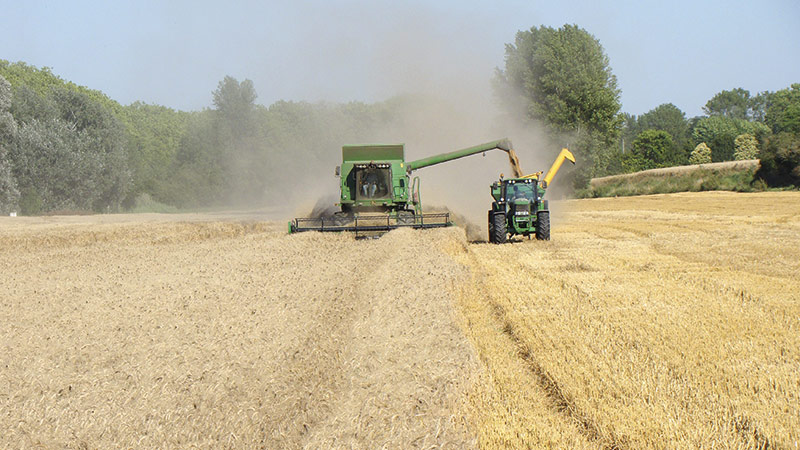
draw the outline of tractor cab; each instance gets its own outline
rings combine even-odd
[[[536,203],[536,193],[535,195],[536,185],[535,180],[519,180],[523,182],[516,182],[516,180],[507,180],[506,192],[511,214],[520,221],[528,221],[530,217],[532,205]]]

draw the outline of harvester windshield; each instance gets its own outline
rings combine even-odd
[[[388,167],[385,168],[373,166],[369,166],[361,168],[357,168],[356,173],[356,183],[357,189],[356,200],[375,199],[381,199],[390,197],[391,173]]]

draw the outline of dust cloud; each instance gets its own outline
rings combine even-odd
[[[303,160],[296,178],[314,180],[293,201],[297,215],[323,211],[325,200],[335,202],[339,189],[338,180],[333,174],[334,167],[341,163],[341,145],[350,144],[383,143],[404,143],[409,161],[506,137],[511,139],[526,174],[546,170],[562,145],[550,142],[538,126],[509,119],[508,105],[500,105],[492,93],[491,79],[497,66],[502,64],[504,48],[487,48],[475,42],[481,39],[470,34],[483,19],[477,15],[462,17],[462,28],[454,28],[452,20],[441,20],[441,14],[432,7],[418,6],[413,12],[399,7],[390,14],[378,15],[374,8],[366,8],[347,20],[334,13],[335,19],[359,24],[358,34],[347,29],[338,34],[314,19],[306,25],[311,33],[298,47],[320,57],[323,51],[307,42],[324,42],[324,58],[334,79],[347,72],[343,67],[355,66],[370,95],[385,95],[385,117],[370,118],[368,126],[335,120],[326,125],[331,128],[314,132],[333,138]],[[511,175],[507,153],[496,150],[415,171],[412,176],[420,176],[422,202],[425,207],[446,208],[476,225],[485,237],[486,213],[492,203],[488,186],[502,174]],[[321,81],[313,77],[302,81],[312,83],[309,92],[321,99],[342,99],[339,87],[333,80]],[[507,41],[512,41],[516,29],[507,29]],[[341,88],[346,89],[349,83],[341,82]]]

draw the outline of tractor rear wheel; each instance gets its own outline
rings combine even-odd
[[[498,244],[505,243],[507,239],[507,231],[506,214],[503,212],[495,212],[492,216],[492,224],[490,228],[491,229],[492,237],[491,241]]]
[[[493,210],[489,210],[488,213],[488,240],[490,243],[494,243],[493,228],[494,228],[493,219]]]
[[[550,224],[549,211],[540,211],[537,213],[536,236],[537,240],[550,240]]]

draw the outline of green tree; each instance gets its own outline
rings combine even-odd
[[[620,144],[623,154],[629,152],[632,147],[632,143],[642,130],[640,129],[637,116],[626,113],[621,113],[622,122],[621,123],[620,136],[621,140]]]
[[[750,104],[751,120],[759,122],[764,122],[765,120],[767,108],[770,103],[770,99],[772,94],[768,90],[760,93],[755,96],[750,98]]]
[[[256,122],[257,118],[255,100],[257,96],[253,82],[247,79],[241,82],[230,76],[226,76],[218,85],[217,89],[213,92],[213,101],[215,108],[215,121],[214,125],[218,139],[222,138],[219,147],[223,154],[224,170],[228,176],[225,196],[227,201],[237,203],[252,203],[265,195],[265,165],[269,159],[266,155],[268,149],[265,141],[260,134],[260,129]]]
[[[94,184],[94,194],[90,196],[93,200],[90,209],[97,212],[118,211],[131,186],[131,175],[128,165],[125,143],[125,127],[111,109],[88,93],[63,87],[54,87],[49,97],[59,114],[59,119],[71,129],[81,135],[76,142],[89,142],[89,147],[85,149],[93,163],[88,166],[94,168],[95,172],[87,174]]]
[[[190,114],[166,107],[136,102],[123,108],[121,119],[126,127],[126,151],[129,165],[133,173],[133,185],[125,204],[131,205],[137,196],[146,193],[152,198],[162,203],[170,203],[171,199],[170,189],[174,187],[168,182],[180,144],[185,134]]]
[[[50,87],[50,94],[43,100],[31,89],[20,87],[14,92],[24,97],[24,101],[12,101],[13,106],[27,105],[16,110],[23,116],[16,134],[8,149],[13,174],[21,193],[20,204],[23,213],[31,214],[49,210],[71,209],[102,212],[118,210],[129,186],[130,175],[127,166],[124,143],[124,128],[111,111],[85,92],[55,85]]]
[[[686,119],[684,112],[670,102],[659,106],[638,117],[636,127],[640,133],[645,130],[659,130],[667,132],[672,138],[673,142],[669,162],[674,165],[686,164],[688,161],[688,155],[692,148],[689,123]]]
[[[506,44],[505,70],[497,70],[494,82],[495,91],[504,105],[521,106],[527,118],[543,123],[561,141],[572,141],[571,146],[580,160],[590,163],[584,167],[582,180],[588,182],[588,177],[603,165],[606,154],[614,147],[621,122],[619,96],[616,77],[612,74],[608,58],[598,40],[585,30],[575,25],[565,25],[558,29],[543,26],[517,32],[514,44]]]
[[[644,130],[636,139],[633,143],[631,152],[625,155],[623,159],[623,166],[625,170],[630,172],[668,166],[673,165],[673,143],[670,134],[661,130]]]
[[[751,134],[760,139],[767,135],[770,131],[768,127],[762,123],[758,122],[751,122],[740,119],[732,119],[720,116],[714,116],[699,119],[695,125],[692,134],[694,143],[706,142],[714,152],[714,161],[728,161],[734,159],[735,142],[735,138],[742,134]]]
[[[59,113],[52,102],[45,97],[42,97],[26,85],[21,85],[14,89],[14,93],[11,108],[11,112],[17,122],[21,124],[28,123],[33,119],[42,120],[46,120],[53,119],[59,116]]]
[[[772,129],[773,133],[778,134],[783,132],[800,133],[800,83],[794,83],[788,88],[776,92],[770,95],[765,118],[766,124]]]
[[[743,134],[735,137],[735,145],[734,160],[750,160],[758,158],[758,147],[756,138],[751,134]]]
[[[12,104],[11,84],[0,74],[0,147],[9,144],[13,138],[16,127],[16,124],[13,117],[9,111]]]
[[[12,173],[12,169],[11,164],[7,157],[5,147],[15,139],[16,129],[16,125],[12,116],[9,112],[12,103],[11,84],[0,74],[0,214],[7,214],[18,209],[19,193],[15,179]]]
[[[35,119],[20,127],[14,144],[11,148],[15,176],[18,181],[22,195],[21,202],[24,214],[35,214],[43,211],[56,210],[75,210],[92,211],[97,205],[97,201],[104,184],[100,178],[103,170],[103,158],[93,151],[94,142],[87,133],[75,130],[74,126],[58,119],[42,122]]]
[[[705,113],[711,116],[719,116],[731,119],[737,119],[746,120],[751,117],[751,113],[750,109],[751,105],[750,92],[741,88],[729,90],[724,90],[718,93],[707,102],[703,109]]]
[[[688,130],[688,124],[685,117],[685,113],[671,103],[666,103],[659,106],[638,117],[638,126],[643,130],[650,129],[666,131],[675,139],[680,139],[685,138]]]
[[[712,162],[712,152],[710,148],[704,142],[697,145],[691,153],[689,160],[691,164],[707,164]]]
[[[756,177],[763,179],[771,186],[792,186],[800,187],[800,133],[782,132],[765,139],[765,144],[761,152],[760,167],[756,173]]]
[[[252,126],[253,114],[255,107],[255,100],[257,96],[252,80],[246,79],[241,82],[230,76],[225,76],[223,80],[219,82],[217,89],[213,93],[213,104],[218,112],[229,124],[233,128],[238,132],[245,130]]]

